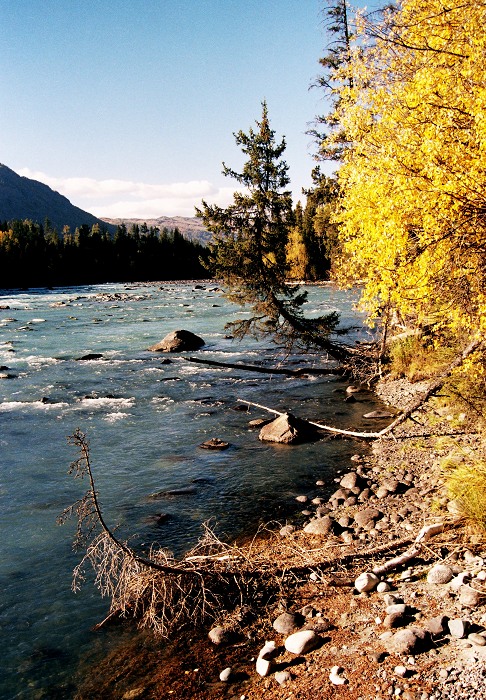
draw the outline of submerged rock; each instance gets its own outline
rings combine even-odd
[[[100,353],[89,353],[87,354],[82,356],[78,358],[77,357],[78,361],[91,361],[100,359],[104,356]]]
[[[149,351],[158,352],[176,352],[194,350],[201,348],[206,343],[203,339],[191,332],[183,329],[174,331],[165,336],[162,341],[148,348]]]
[[[229,443],[222,440],[218,438],[212,438],[204,442],[199,445],[200,448],[212,450],[223,450],[227,449],[230,445]]]

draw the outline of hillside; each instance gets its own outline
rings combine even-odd
[[[96,224],[107,227],[110,232],[114,232],[116,228],[87,212],[75,206],[65,197],[41,182],[21,176],[5,165],[0,164],[0,221],[29,220],[42,225],[47,217],[52,225],[60,233],[65,225],[69,225],[72,231],[84,224],[90,227]]]
[[[124,223],[128,230],[132,224],[137,224],[140,226],[145,223],[149,227],[153,227],[173,229],[177,227],[184,237],[190,240],[196,241],[202,244],[207,244],[211,238],[211,234],[207,231],[201,221],[195,217],[184,217],[180,216],[170,217],[161,216],[161,217],[149,219],[137,219],[115,218],[117,219],[104,218],[103,221],[110,225],[118,226]]]

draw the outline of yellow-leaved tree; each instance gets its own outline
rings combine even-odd
[[[386,12],[381,24],[370,28],[363,25],[348,63],[340,68],[340,98],[335,116],[346,133],[348,146],[343,154],[338,178],[342,194],[338,216],[342,252],[334,272],[343,285],[363,281],[362,303],[372,319],[392,315],[406,327],[417,329],[427,327],[434,337],[459,337],[464,340],[484,337],[486,330],[486,3],[476,0],[401,0],[397,8]]]

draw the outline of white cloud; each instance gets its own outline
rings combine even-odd
[[[155,218],[159,216],[194,216],[194,207],[200,205],[202,198],[220,206],[227,206],[232,200],[234,188],[217,187],[207,180],[196,180],[163,184],[152,184],[114,179],[98,180],[91,178],[56,178],[40,171],[33,171],[28,168],[18,170],[19,175],[40,181],[67,197],[74,204],[99,217],[112,218]]]

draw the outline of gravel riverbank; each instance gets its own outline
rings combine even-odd
[[[342,465],[332,483],[317,482],[314,492],[301,494],[302,515],[294,521],[280,524],[273,532],[247,546],[245,555],[263,555],[287,569],[298,565],[303,571],[282,581],[280,593],[260,609],[221,615],[208,638],[208,629],[182,636],[169,652],[146,636],[107,661],[99,676],[86,679],[76,698],[170,698],[292,699],[381,700],[392,697],[414,700],[477,699],[486,697],[486,539],[464,527],[445,492],[438,460],[450,449],[450,444],[481,447],[479,438],[453,426],[447,412],[438,412],[432,437],[429,423],[408,422],[389,437],[375,441],[367,457],[355,455],[347,465]],[[383,383],[377,390],[384,403],[402,409],[422,386],[401,381]],[[421,529],[439,523],[444,527],[413,551],[414,557],[375,575],[391,559],[410,551]]]

